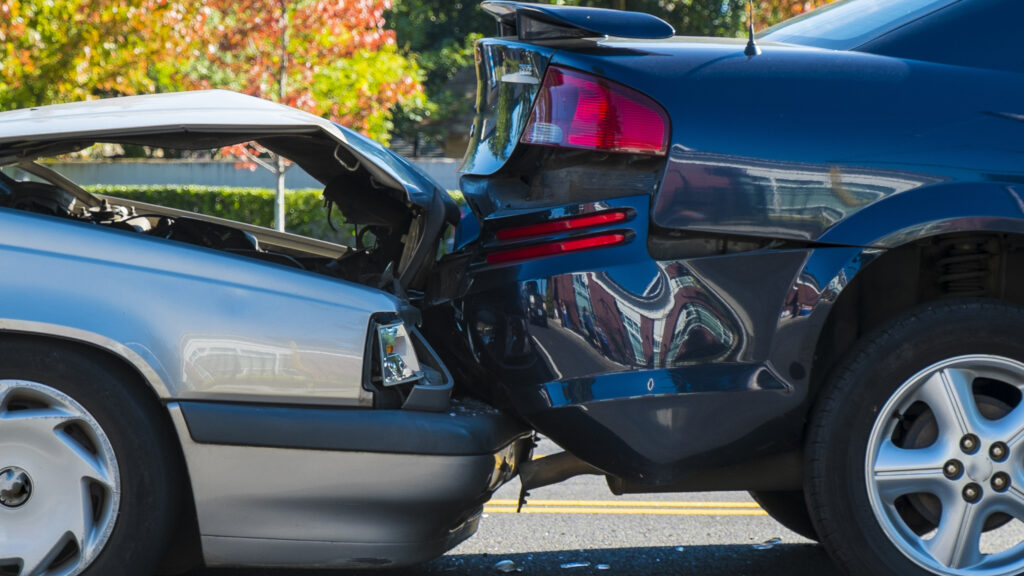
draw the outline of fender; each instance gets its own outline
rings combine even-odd
[[[809,377],[818,343],[827,320],[846,287],[879,257],[889,250],[930,237],[960,232],[994,232],[1024,234],[1024,188],[1003,182],[953,182],[924,187],[888,197],[867,207],[829,230],[820,240],[831,245],[813,250],[790,288],[791,299],[783,307],[770,354],[772,364],[796,384]]]
[[[11,272],[0,283],[0,330],[54,334],[115,351],[158,386],[153,387],[162,398],[294,402],[358,406],[369,406],[373,398],[363,387],[364,354],[371,317],[377,313],[398,313],[401,302],[388,294],[359,285],[234,255],[128,232],[0,209],[0,263]]]
[[[143,347],[133,348],[97,333],[56,324],[28,321],[0,317],[0,334],[26,334],[70,341],[106,352],[136,370],[161,400],[169,399],[171,395],[166,383],[168,377],[165,369],[149,350]],[[132,344],[138,347],[138,342]]]
[[[890,249],[927,237],[957,232],[991,232],[1024,233],[1024,185],[998,181],[986,182],[957,181],[925,186],[889,196],[866,207],[840,222],[823,234],[819,240],[823,243],[838,245],[872,247]]]

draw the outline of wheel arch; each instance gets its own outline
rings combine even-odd
[[[943,232],[931,235],[904,234],[904,241],[873,257],[840,291],[831,305],[814,344],[810,380],[811,406],[827,383],[832,372],[853,345],[862,337],[918,305],[949,298],[976,297],[1024,305],[1024,232],[1011,232],[987,229],[971,229],[962,221],[949,221]],[[927,231],[928,227],[918,227],[917,231]],[[896,239],[899,233],[889,236]]]
[[[139,353],[124,345],[103,335],[81,329],[49,323],[9,319],[0,319],[0,336],[12,335],[45,339],[73,343],[113,359],[130,368],[158,399],[167,399],[171,397],[165,378],[147,361]]]

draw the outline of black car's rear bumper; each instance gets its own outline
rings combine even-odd
[[[471,289],[462,301],[461,320],[452,319],[446,327],[433,316],[425,324],[447,347],[447,365],[461,371],[456,380],[484,382],[535,428],[578,457],[622,480],[650,485],[679,483],[697,474],[798,452],[811,392],[811,369],[814,347],[845,266],[856,265],[862,249],[849,247],[769,247],[674,257],[655,245],[658,235],[649,231],[648,196],[606,200],[587,210],[630,208],[637,216],[626,224],[634,240],[621,246],[503,266],[481,265],[470,269]],[[543,302],[546,325],[535,321],[538,300]]]

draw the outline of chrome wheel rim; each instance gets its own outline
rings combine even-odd
[[[0,379],[0,570],[7,570],[18,576],[73,576],[85,570],[103,550],[115,525],[120,501],[120,478],[116,458],[109,439],[97,421],[75,400],[57,389],[39,383]]]
[[[903,383],[879,412],[871,432],[866,459],[866,485],[872,511],[889,540],[908,558],[931,573],[944,575],[1009,576],[1024,571],[1024,542],[1017,541],[998,550],[982,550],[982,533],[1009,519],[1024,520],[1024,403],[1019,400],[1024,386],[1024,364],[1011,359],[989,355],[971,355],[952,358],[929,366]],[[921,520],[924,501],[935,503],[933,521]],[[922,440],[907,441],[915,427],[929,429]],[[991,400],[991,393],[1010,401]]]

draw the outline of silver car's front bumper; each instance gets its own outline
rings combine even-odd
[[[393,567],[418,563],[440,555],[475,533],[483,505],[493,491],[516,474],[519,462],[527,457],[531,446],[527,431],[497,413],[459,410],[439,415],[397,411],[272,408],[176,403],[168,406],[182,444],[192,484],[205,561],[211,566]]]

